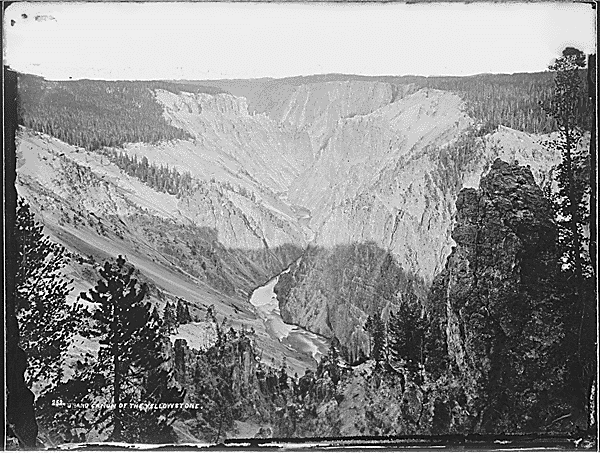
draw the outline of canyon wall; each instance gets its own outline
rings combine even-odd
[[[200,307],[216,302],[218,313],[247,320],[253,310],[247,299],[250,291],[286,268],[305,251],[301,261],[277,287],[283,320],[345,343],[354,357],[368,353],[367,337],[362,326],[367,316],[381,309],[387,313],[405,298],[422,300],[435,275],[442,270],[454,243],[451,236],[456,196],[463,187],[477,187],[479,179],[497,157],[528,164],[539,184],[550,184],[549,172],[560,156],[543,148],[540,137],[501,127],[493,134],[484,134],[458,95],[444,91],[378,81],[330,81],[303,83],[267,81],[248,98],[227,93],[190,93],[153,89],[166,121],[186,131],[192,138],[167,142],[126,144],[122,153],[191,174],[195,185],[180,197],[155,191],[134,177],[127,176],[100,152],[87,152],[45,135],[22,130],[20,142],[19,189],[43,216],[58,240],[102,256],[128,252],[141,268],[174,293],[182,290],[154,266],[174,267],[183,278],[202,284],[199,292],[188,282],[183,297],[199,300]]]

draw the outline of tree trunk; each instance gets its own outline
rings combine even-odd
[[[581,241],[578,229],[578,208],[579,204],[577,198],[575,187],[575,182],[571,148],[573,146],[570,131],[570,125],[567,118],[564,125],[565,131],[565,161],[569,187],[568,186],[569,209],[571,216],[569,224],[573,242],[572,246],[574,251],[574,267],[576,282],[576,292],[579,292],[582,274],[581,251]]]
[[[4,183],[6,228],[5,233],[6,254],[5,259],[5,288],[6,292],[5,319],[5,348],[6,368],[5,372],[6,396],[6,426],[17,438],[21,448],[35,449],[38,429],[35,417],[34,404],[34,396],[30,389],[25,385],[24,374],[27,367],[27,355],[19,346],[19,328],[16,316],[15,285],[15,276],[17,268],[17,249],[14,237],[14,225],[17,195],[15,188],[16,170],[15,147],[15,133],[17,126],[17,111],[16,107],[17,79],[16,73],[5,68],[4,73],[5,78],[4,91],[4,97],[7,101],[5,108],[6,118],[4,127],[5,139],[5,174]]]
[[[596,54],[588,56],[587,82],[588,88],[588,96],[591,103],[591,114],[592,118],[591,127],[590,150],[590,175],[589,175],[591,191],[590,192],[590,238],[589,251],[591,264],[596,275],[597,273],[597,265],[596,258],[597,244],[596,197],[596,173],[597,169],[596,142],[597,133],[596,128],[596,93],[595,89],[596,63]]]
[[[113,428],[112,441],[121,441],[121,436],[122,427],[120,405],[120,389],[121,379],[119,367],[119,335],[117,334],[118,324],[118,301],[115,302],[113,316],[114,314],[113,329],[113,340],[112,349],[114,368],[114,377],[113,398],[115,406],[113,413]]]
[[[223,407],[220,406],[220,417],[219,426],[216,438],[215,444],[218,444],[221,434],[223,421]]]

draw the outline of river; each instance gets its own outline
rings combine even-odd
[[[289,349],[306,357],[306,362],[309,367],[314,369],[318,361],[323,355],[327,354],[329,346],[329,341],[324,337],[315,334],[295,325],[285,323],[281,317],[278,300],[274,290],[280,276],[290,271],[288,268],[262,286],[254,290],[250,298],[250,302],[256,309],[257,314],[262,320],[269,335],[284,344]]]

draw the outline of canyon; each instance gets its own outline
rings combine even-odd
[[[283,321],[330,339],[337,336],[356,356],[369,353],[363,325],[367,317],[380,309],[387,313],[410,292],[422,297],[445,264],[454,244],[451,234],[457,194],[465,187],[475,187],[496,158],[527,164],[541,187],[551,186],[551,170],[559,161],[559,155],[543,146],[544,137],[501,126],[491,133],[484,133],[477,121],[468,115],[464,101],[455,93],[407,84],[359,80],[310,81],[294,84],[270,82],[218,93],[153,91],[168,123],[189,133],[189,139],[155,143],[130,143],[122,148],[126,155],[190,173],[196,184],[190,192],[181,196],[160,192],[127,175],[100,152],[90,152],[41,133],[21,128],[17,144],[19,193],[25,197],[42,219],[50,235],[76,253],[101,259],[123,252],[160,290],[189,301],[198,316],[213,303],[218,313],[237,324],[253,327],[267,356],[281,360],[290,353],[273,333],[268,333],[250,300],[251,293],[292,265],[290,272],[274,287]],[[91,283],[83,266],[73,265],[70,271],[75,278],[74,295]],[[311,357],[298,350],[290,360],[297,371],[313,366]],[[301,265],[293,264],[302,255]]]

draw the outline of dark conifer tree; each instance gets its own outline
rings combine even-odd
[[[29,363],[26,375],[26,381],[29,387],[35,382],[45,391],[53,387],[61,380],[65,353],[75,332],[78,321],[78,307],[68,307],[66,297],[70,293],[72,280],[67,279],[62,272],[68,261],[68,255],[65,248],[51,241],[49,237],[43,234],[43,225],[37,222],[27,203],[23,199],[18,198],[15,226],[15,235],[18,253],[18,266],[16,274],[15,297],[18,321],[20,326],[20,345],[27,354]]]
[[[345,361],[342,355],[341,344],[337,337],[334,337],[331,342],[328,351],[326,358],[327,364],[327,369],[332,380],[334,384],[337,384],[341,378],[341,371],[340,363]]]
[[[379,361],[385,358],[386,354],[386,335],[385,331],[386,329],[385,324],[378,314],[374,316],[369,316],[365,324],[365,328],[369,334],[370,340],[370,358]]]
[[[163,317],[163,321],[166,330],[169,334],[175,331],[178,325],[175,310],[170,302],[167,302],[164,309]]]
[[[177,302],[176,311],[176,318],[178,324],[186,324],[192,322],[192,319],[190,314],[188,306],[180,297]]]
[[[592,121],[580,121],[582,106],[581,98],[586,95],[579,72],[585,65],[585,54],[577,49],[568,47],[550,68],[555,73],[555,85],[554,94],[550,104],[545,106],[547,113],[555,119],[558,127],[558,138],[547,142],[547,146],[560,151],[562,159],[557,169],[558,192],[553,199],[560,231],[558,244],[561,252],[562,279],[561,286],[565,302],[563,319],[568,331],[563,342],[565,358],[568,364],[572,381],[570,386],[586,404],[590,404],[597,359],[594,345],[597,320],[596,305],[596,284],[592,262],[586,245],[588,241],[586,233],[590,226],[590,206],[588,200],[594,199],[590,194],[596,189],[590,185],[590,165],[589,149],[580,143],[584,133],[583,125]],[[587,116],[591,117],[591,107]]]
[[[287,362],[285,357],[284,357],[282,365],[279,371],[279,375],[278,380],[279,388],[283,391],[288,389],[289,388],[288,381],[289,377],[287,371]]]
[[[425,323],[422,319],[416,308],[404,301],[398,308],[396,312],[391,314],[388,324],[388,349],[390,362],[395,362],[404,361],[408,364],[413,365],[424,362],[424,349]]]
[[[580,154],[578,146],[583,135],[583,131],[578,122],[578,111],[579,101],[584,92],[579,72],[585,64],[585,55],[579,50],[572,48],[566,48],[561,56],[548,68],[555,72],[555,87],[553,99],[545,107],[547,113],[555,119],[558,127],[558,138],[552,141],[547,142],[547,146],[559,150],[563,159],[558,167],[557,179],[559,188],[555,203],[559,217],[559,223],[562,227],[561,236],[561,243],[567,264],[575,279],[581,282],[586,267],[583,244],[583,228],[588,215],[587,208],[583,203],[584,196],[589,190],[589,183],[585,169],[587,156]]]
[[[136,386],[131,386],[131,380],[159,367],[166,359],[163,353],[158,333],[160,328],[158,317],[152,319],[149,303],[143,301],[147,290],[146,284],[140,284],[134,273],[134,268],[126,263],[120,255],[114,263],[106,262],[99,272],[102,278],[93,289],[80,295],[84,299],[97,305],[92,315],[94,323],[88,333],[99,338],[101,346],[95,366],[95,374],[101,375],[106,383],[112,382],[112,398],[114,406],[112,413],[112,440],[118,441],[123,439],[123,410],[119,404],[136,401]]]

